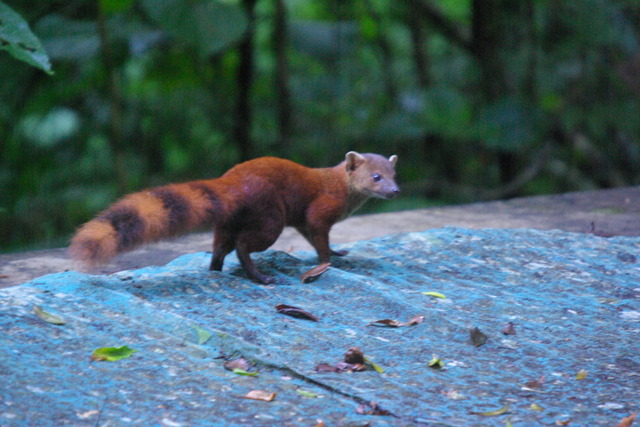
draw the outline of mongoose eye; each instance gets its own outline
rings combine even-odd
[[[382,178],[380,174],[376,173],[374,173],[373,175],[372,173],[372,178],[374,182],[379,182]]]

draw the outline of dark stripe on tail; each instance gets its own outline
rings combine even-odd
[[[207,209],[207,218],[203,225],[212,225],[214,221],[216,215],[223,211],[222,205],[218,196],[215,191],[202,182],[189,183],[190,188],[201,192],[206,198],[209,202],[209,206]]]
[[[183,230],[188,222],[191,207],[188,201],[181,195],[169,189],[160,188],[153,191],[152,194],[160,200],[162,201],[164,209],[168,211],[168,221],[167,225],[169,234],[175,234]]]
[[[133,247],[142,242],[144,229],[144,222],[135,209],[131,207],[118,207],[103,213],[96,218],[99,221],[110,222],[117,234],[117,240],[118,250],[125,250]]]

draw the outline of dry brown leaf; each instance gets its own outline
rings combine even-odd
[[[367,326],[380,326],[396,328],[404,325],[403,323],[396,320],[390,319],[381,319],[383,320],[378,320],[368,323]]]
[[[488,337],[483,333],[476,327],[475,327],[470,330],[470,337],[472,342],[475,347],[478,347],[486,343]]]
[[[245,358],[241,357],[240,358],[228,361],[224,364],[225,369],[226,369],[230,371],[234,371],[235,369],[239,369],[244,371],[248,371],[250,370],[252,366]]]
[[[502,333],[505,335],[516,335],[516,331],[515,330],[514,325],[512,322],[508,322],[502,330]]]
[[[270,392],[262,390],[251,390],[251,391],[247,393],[244,397],[244,398],[248,399],[264,401],[272,401],[276,397],[276,393],[274,392]]]
[[[327,271],[327,270],[332,264],[327,262],[328,263],[323,263],[311,269],[303,274],[301,278],[302,283],[309,283],[316,280],[322,274]]]
[[[630,427],[633,423],[638,414],[636,413],[635,413],[631,415],[623,418],[616,426],[617,427]]]
[[[312,314],[300,308],[283,304],[279,304],[275,306],[275,307],[278,312],[282,314],[297,318],[309,320],[317,322],[319,319]]]
[[[372,401],[367,403],[360,404],[356,409],[356,413],[363,415],[382,415],[384,416],[393,414],[390,411],[382,409],[376,402]]]
[[[538,390],[536,389],[541,389],[545,380],[545,376],[541,376],[538,380],[533,380],[526,383],[525,382],[525,387],[529,389]]]
[[[369,323],[367,326],[374,326],[391,327],[393,328],[405,326],[411,326],[422,323],[425,319],[424,316],[419,315],[413,317],[407,322],[401,322],[397,320],[393,319],[387,319],[377,320]]]
[[[419,324],[424,322],[425,318],[425,317],[421,315],[416,315],[418,316],[415,316],[407,322],[404,324],[407,326],[411,326]]]
[[[327,363],[323,363],[316,366],[316,368],[315,368],[317,372],[334,372],[339,373],[337,372],[342,372],[340,368],[338,366],[326,364]]]

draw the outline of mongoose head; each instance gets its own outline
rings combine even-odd
[[[351,151],[346,154],[346,168],[349,184],[354,191],[367,196],[384,199],[391,199],[397,196],[401,192],[395,181],[395,165],[398,158],[395,154],[388,158],[381,155],[369,153],[360,154],[354,151]]]

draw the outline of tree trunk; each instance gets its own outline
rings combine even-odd
[[[500,52],[505,48],[505,42],[507,35],[508,3],[512,0],[472,0],[472,35],[471,48],[480,69],[480,84],[483,97],[486,103],[490,104],[496,102],[503,97],[508,94],[506,75],[506,65]],[[518,174],[517,156],[513,151],[505,150],[498,150],[495,154],[500,170],[500,183],[504,184],[512,181]]]
[[[253,143],[251,137],[252,120],[251,99],[251,89],[253,81],[254,67],[254,44],[255,22],[255,8],[256,0],[243,0],[242,4],[248,17],[249,23],[246,34],[239,46],[239,62],[237,76],[238,94],[236,108],[236,114],[234,134],[235,140],[239,147],[241,162],[251,158],[253,151]]]
[[[426,89],[430,81],[428,65],[428,59],[425,53],[425,33],[421,24],[420,10],[417,3],[420,0],[410,0],[408,10],[407,8],[408,18],[408,25],[411,36],[412,43],[413,57],[418,85],[422,89]]]
[[[122,194],[128,192],[128,185],[127,174],[124,162],[124,151],[123,146],[124,142],[123,119],[123,98],[120,87],[120,77],[115,63],[114,56],[113,47],[106,28],[106,18],[104,12],[99,8],[97,23],[101,51],[101,55],[107,79],[107,96],[109,100],[110,108],[109,139],[114,156],[116,180],[118,187],[118,191]]]
[[[288,37],[287,34],[287,14],[286,7],[283,0],[275,0],[275,13],[272,38],[273,47],[276,58],[275,82],[276,90],[277,113],[279,133],[279,139],[284,153],[289,152],[292,132],[292,118],[293,112],[291,104],[291,96],[289,86],[289,71],[286,53]]]

